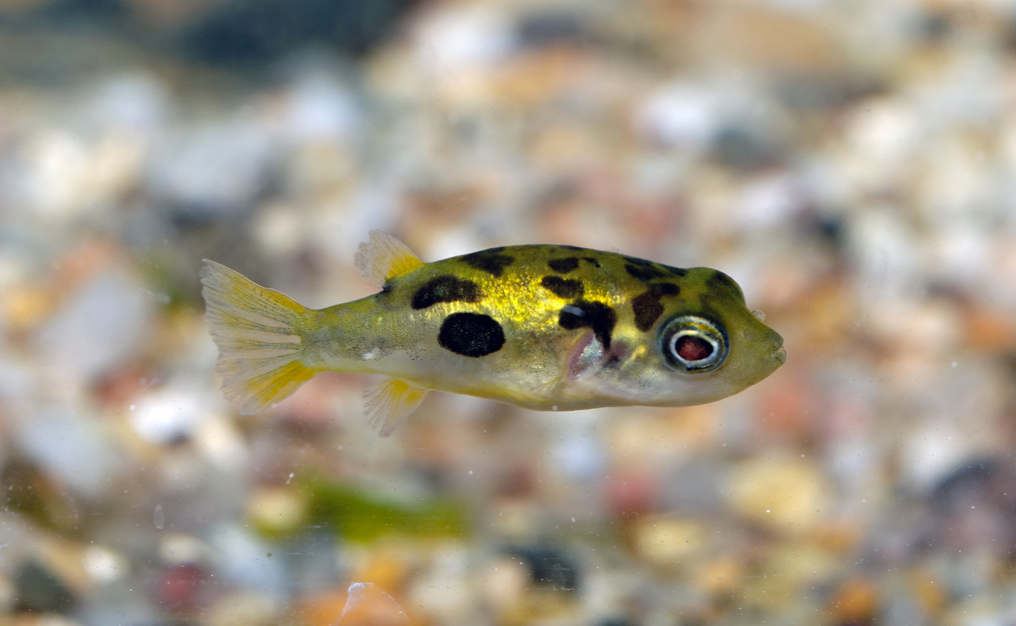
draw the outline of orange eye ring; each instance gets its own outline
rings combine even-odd
[[[683,315],[671,319],[662,326],[658,338],[658,349],[667,365],[677,371],[689,373],[701,373],[713,371],[722,365],[728,353],[728,341],[725,332],[716,324],[702,317],[690,315]]]

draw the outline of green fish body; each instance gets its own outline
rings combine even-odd
[[[219,349],[217,371],[222,375],[224,393],[242,413],[257,413],[291,394],[318,371],[377,373],[389,377],[367,391],[367,413],[384,435],[390,433],[432,389],[484,397],[538,410],[565,410],[624,405],[685,406],[713,401],[734,394],[766,377],[786,360],[781,337],[746,307],[741,289],[727,274],[708,268],[681,269],[616,253],[559,245],[524,245],[495,248],[425,264],[399,240],[375,230],[356,256],[363,276],[382,286],[382,291],[362,299],[317,310],[305,308],[283,294],[259,286],[225,266],[208,260],[201,274],[211,331]]]

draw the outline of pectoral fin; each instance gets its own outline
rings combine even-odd
[[[388,436],[419,406],[428,391],[394,378],[388,378],[365,389],[366,411],[368,421],[372,427],[379,431],[381,436]]]

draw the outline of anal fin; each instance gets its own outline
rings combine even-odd
[[[366,413],[369,424],[383,436],[388,436],[417,408],[429,390],[419,388],[399,379],[388,378],[365,389]]]

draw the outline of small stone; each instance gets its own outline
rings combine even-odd
[[[280,536],[298,532],[302,525],[306,521],[307,511],[307,499],[305,495],[294,489],[282,488],[263,488],[256,491],[249,496],[247,503],[247,515],[254,527],[264,534],[271,536]]]
[[[574,558],[569,552],[557,547],[531,546],[509,548],[506,552],[511,556],[520,559],[528,571],[530,580],[535,586],[561,591],[578,591],[580,583],[580,572]]]
[[[43,326],[37,340],[37,350],[53,363],[74,376],[87,380],[96,378],[124,361],[142,345],[149,333],[153,309],[137,277],[121,268],[113,267],[94,275],[74,293],[54,317]]]
[[[831,487],[818,466],[809,459],[786,456],[769,456],[748,460],[735,467],[729,478],[730,505],[736,513],[746,519],[773,531],[797,534],[810,532],[822,518]]]
[[[220,599],[206,611],[206,622],[208,626],[269,626],[280,623],[277,606],[265,595],[247,591],[237,591],[229,594]]]
[[[187,612],[205,608],[208,602],[208,597],[214,582],[213,574],[203,566],[196,563],[182,563],[165,567],[159,572],[156,583],[155,592],[159,605],[174,610]]]
[[[639,520],[633,528],[633,537],[636,551],[642,559],[660,568],[671,569],[683,566],[690,559],[701,553],[706,547],[709,535],[707,529],[701,522],[691,519],[663,517],[647,517]]]
[[[224,218],[245,212],[257,204],[255,197],[262,189],[265,180],[272,175],[273,159],[277,146],[272,138],[252,120],[217,120],[178,132],[154,155],[155,161],[150,180],[151,192],[173,211],[173,217],[177,224],[197,224],[207,220]]]
[[[128,417],[134,430],[142,439],[157,445],[165,445],[188,437],[194,434],[206,416],[203,407],[203,399],[195,390],[170,386],[144,396],[139,399]]]
[[[305,626],[409,626],[411,622],[406,613],[397,601],[380,586],[370,582],[353,582],[347,591],[330,591],[313,596],[304,600],[299,607],[299,613]]]
[[[909,574],[909,591],[913,596],[913,600],[920,609],[926,614],[938,614],[946,608],[950,600],[949,592],[945,585],[934,580],[934,575],[923,569],[916,569]]]
[[[15,594],[15,610],[38,613],[65,613],[72,609],[79,601],[77,594],[61,579],[41,562],[31,559],[21,565],[13,575]]]
[[[124,555],[107,547],[99,545],[91,545],[85,549],[81,559],[83,567],[90,581],[98,583],[110,583],[121,579],[129,574],[129,564]]]
[[[275,544],[261,540],[247,525],[238,522],[219,525],[209,538],[210,548],[217,556],[215,563],[216,576],[229,581],[239,589],[253,590],[266,599],[278,601],[302,586],[302,579],[294,580],[293,571],[300,571],[305,576],[313,579],[314,588],[321,587],[321,580],[329,580],[335,575],[334,564],[329,558],[330,544],[326,542],[298,546],[293,543],[288,543],[293,551],[308,551],[307,559],[299,560],[299,565],[294,565],[294,560],[289,555],[275,553]],[[317,563],[323,563],[323,567],[315,569]]]
[[[687,83],[674,83],[660,88],[642,100],[636,113],[636,126],[647,142],[656,145],[689,149],[703,149],[716,132],[720,123],[720,117],[716,110],[721,98],[706,86]]]
[[[637,517],[657,509],[657,504],[660,498],[659,489],[656,478],[647,470],[637,471],[633,470],[619,470],[608,476],[605,486],[606,503],[612,516],[623,519]]]
[[[384,589],[393,589],[401,587],[410,575],[410,563],[405,549],[398,549],[393,545],[379,548],[365,553],[364,558],[353,567],[350,576],[356,580],[369,581]]]
[[[745,578],[747,569],[743,559],[732,555],[726,555],[703,563],[695,569],[694,580],[697,587],[711,596],[725,596],[735,591]]]
[[[13,438],[24,453],[50,476],[56,478],[78,495],[87,498],[99,498],[123,466],[125,458],[119,451],[113,438],[109,432],[96,427],[90,415],[80,412],[78,407],[69,408],[57,406],[39,408],[30,419],[19,420],[16,424]]]
[[[525,565],[517,559],[505,555],[491,562],[483,579],[483,592],[485,601],[491,605],[495,614],[500,615],[507,613],[512,607],[520,605],[527,589],[529,576]]]
[[[455,542],[447,542],[439,547],[427,567],[423,568],[410,580],[406,594],[409,608],[423,619],[436,619],[453,624],[478,623],[486,613],[477,598],[477,586],[475,582],[475,551],[473,547]]]
[[[854,578],[846,581],[835,590],[829,601],[829,613],[834,616],[836,624],[866,624],[874,622],[881,604],[881,595],[878,588],[872,581],[858,578]]]
[[[348,600],[348,593],[344,590],[334,589],[306,596],[299,600],[295,612],[299,617],[298,623],[305,626],[337,626],[338,620],[342,614]],[[342,626],[353,626],[352,621]]]
[[[409,626],[410,622],[406,613],[396,600],[373,583],[356,582],[350,585],[348,592],[348,600],[340,616],[336,626]]]
[[[29,332],[35,329],[52,311],[54,304],[52,295],[46,290],[34,285],[22,285],[6,289],[4,298],[0,305],[0,322],[6,330],[12,333],[18,333]]]
[[[792,540],[775,542],[771,547],[748,571],[749,578],[738,591],[738,596],[743,603],[763,610],[767,613],[774,611],[782,613],[789,607],[795,610],[808,609],[811,602],[818,598],[801,596],[802,590],[811,588],[839,572],[842,565],[842,559],[804,541]]]

